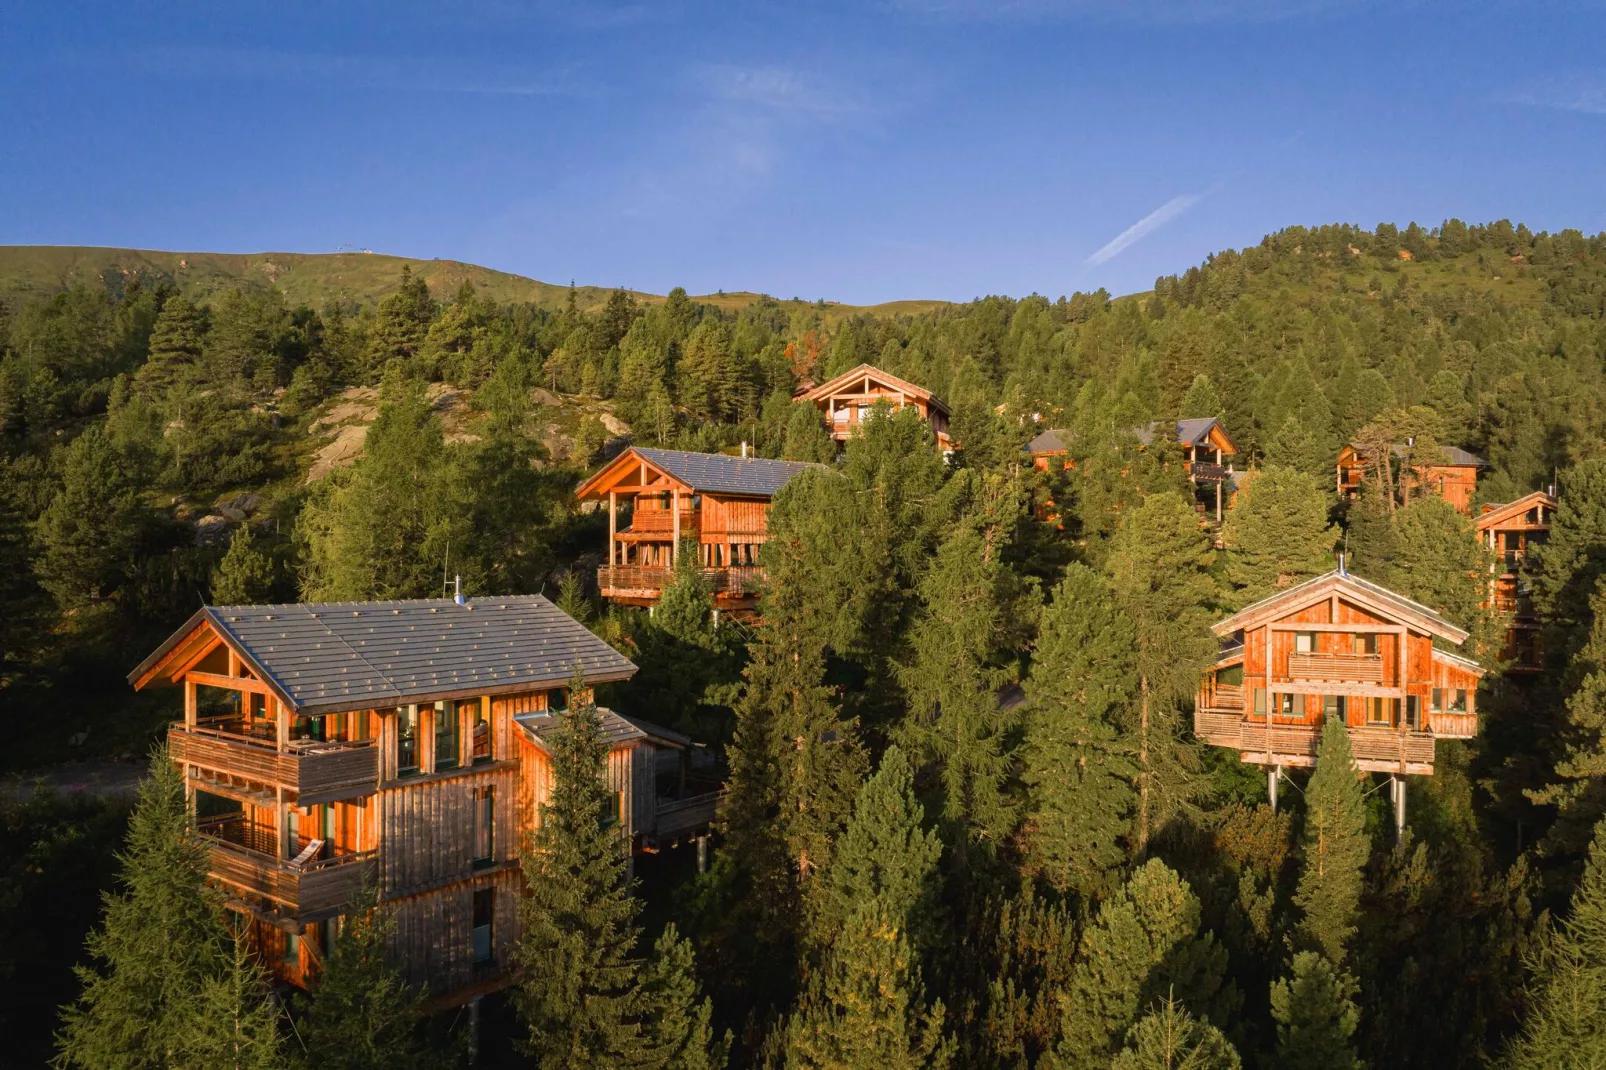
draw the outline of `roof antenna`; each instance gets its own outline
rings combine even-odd
[[[1347,551],[1340,551],[1338,555],[1338,574],[1346,578],[1348,575],[1346,563]]]
[[[453,599],[456,605],[465,605],[465,599],[462,593],[461,586],[461,577],[459,573],[454,579],[454,592]]]

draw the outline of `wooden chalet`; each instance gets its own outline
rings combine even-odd
[[[1349,731],[1356,760],[1361,770],[1391,774],[1397,821],[1404,820],[1404,775],[1431,775],[1437,739],[1470,739],[1477,731],[1476,691],[1484,670],[1475,662],[1435,645],[1435,641],[1460,646],[1469,634],[1429,608],[1339,568],[1250,605],[1213,626],[1224,645],[1216,662],[1205,670],[1195,704],[1195,734],[1204,742],[1236,751],[1242,761],[1267,767],[1274,806],[1277,781],[1284,767],[1313,767],[1324,720],[1341,717]]]
[[[1541,652],[1538,641],[1539,629],[1528,588],[1522,571],[1532,549],[1546,541],[1558,502],[1552,494],[1538,491],[1505,505],[1484,505],[1474,524],[1486,546],[1497,558],[1492,564],[1488,592],[1488,603],[1495,611],[1508,618],[1506,645],[1503,655],[1513,672],[1537,672],[1541,666]]]
[[[799,391],[793,398],[814,404],[823,415],[828,430],[835,441],[846,442],[878,402],[887,402],[896,410],[914,406],[929,423],[940,449],[946,451],[953,448],[948,429],[951,412],[946,403],[924,388],[866,364],[862,364],[821,384]]]
[[[1023,447],[1023,451],[1030,456],[1033,467],[1042,471],[1047,471],[1053,466],[1068,469],[1074,467],[1074,462],[1070,459],[1068,444],[1071,432],[1061,429],[1048,429],[1039,433]]]
[[[1459,447],[1443,446],[1443,464],[1417,466],[1413,472],[1396,474],[1397,483],[1408,493],[1423,489],[1448,501],[1464,514],[1471,515],[1478,473],[1489,466],[1485,460]],[[1369,469],[1373,467],[1373,459],[1366,449],[1355,443],[1349,443],[1341,448],[1336,465],[1337,474],[1336,489],[1340,497],[1352,499],[1358,494]],[[1402,462],[1408,448],[1405,444],[1393,444],[1391,450],[1397,462]]]
[[[601,596],[615,603],[652,606],[672,581],[675,549],[684,540],[696,540],[699,566],[710,585],[717,609],[747,611],[755,607],[763,576],[758,560],[759,548],[767,539],[767,517],[770,500],[794,476],[818,464],[636,447],[626,450],[576,489],[580,500],[607,501],[609,520],[608,563],[598,571]],[[620,505],[628,509],[628,525],[620,527]]]
[[[174,684],[183,688],[183,718],[168,731],[169,756],[182,767],[197,826],[211,847],[211,877],[226,893],[228,907],[247,916],[264,963],[280,979],[303,985],[322,963],[332,922],[367,880],[396,920],[393,954],[407,975],[441,1004],[460,1003],[508,983],[508,955],[517,935],[521,848],[548,797],[551,767],[541,739],[578,668],[587,685],[628,679],[634,665],[541,596],[510,597],[203,608],[129,675],[135,689]],[[718,793],[689,798],[674,770],[688,740],[672,732],[604,710],[601,716],[611,746],[606,775],[614,796],[612,818],[624,823],[637,848],[707,829]],[[667,778],[658,778],[659,757],[668,758]]]

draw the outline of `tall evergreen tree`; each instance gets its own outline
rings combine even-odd
[[[1318,431],[1310,427],[1295,414],[1289,413],[1275,430],[1266,445],[1265,456],[1267,465],[1292,469],[1319,480],[1324,484],[1330,484],[1333,474],[1333,452],[1328,443],[1324,442]]]
[[[633,1066],[645,1060],[651,1048],[642,1026],[636,945],[640,904],[631,894],[628,856],[617,827],[601,821],[609,798],[602,777],[607,752],[595,707],[579,679],[571,684],[571,700],[551,741],[552,791],[523,862],[525,894],[520,904],[522,931],[514,956],[522,977],[514,1002],[526,1032],[522,1047],[544,1069]]]
[[[692,944],[681,936],[671,922],[656,941],[652,954],[643,965],[640,974],[642,1019],[648,1054],[647,1063],[662,1070],[720,1070],[726,1065],[730,1036],[716,1040],[711,1025],[713,1002],[699,995]]]
[[[1565,1070],[1606,1065],[1606,821],[1597,828],[1583,876],[1573,895],[1568,916],[1547,934],[1544,946],[1532,965],[1533,974],[1528,1013],[1521,1036],[1515,1041],[1509,1065],[1515,1070]]]
[[[1179,419],[1218,417],[1223,416],[1225,405],[1220,391],[1212,378],[1205,374],[1198,374],[1194,378],[1182,400],[1178,415]]]
[[[397,291],[380,302],[370,335],[367,361],[370,381],[386,373],[391,361],[400,362],[408,374],[417,374],[423,369],[405,366],[419,354],[435,314],[435,305],[424,279],[412,273],[409,265],[404,264]]]
[[[1355,984],[1325,957],[1316,951],[1302,951],[1294,954],[1290,978],[1274,982],[1271,991],[1272,1014],[1277,1024],[1277,1049],[1271,1065],[1280,1070],[1360,1070],[1362,1065],[1354,1053],[1351,1040],[1360,1019],[1349,993]]]
[[[228,550],[211,576],[212,603],[220,605],[244,605],[264,602],[271,595],[274,584],[274,566],[268,555],[257,549],[248,524],[241,524],[231,538]]]
[[[1371,848],[1365,829],[1364,798],[1347,728],[1341,718],[1333,717],[1325,721],[1318,751],[1316,768],[1305,788],[1306,815],[1301,840],[1301,868],[1294,903],[1303,912],[1296,940],[1298,946],[1320,950],[1330,962],[1341,964],[1359,911],[1364,869]]]
[[[1222,526],[1222,542],[1227,551],[1226,572],[1237,606],[1245,605],[1326,571],[1330,567],[1331,553],[1338,532],[1327,523],[1328,497],[1312,477],[1290,468],[1266,467],[1249,480]]]
[[[101,1070],[156,1070],[177,1064],[180,1044],[189,1034],[199,997],[228,973],[231,956],[220,896],[206,885],[210,850],[193,826],[179,769],[161,748],[152,755],[149,775],[142,781],[130,821],[119,890],[105,894],[102,925],[86,941],[93,964],[76,969],[84,989],[75,1003],[63,1009],[57,1066]]]
[[[1062,1001],[1061,1041],[1045,1063],[1053,1070],[1089,1070],[1106,1067],[1137,1022],[1165,1000],[1175,998],[1202,1015],[1224,1018],[1236,1008],[1237,991],[1223,985],[1227,956],[1211,934],[1200,934],[1201,906],[1188,884],[1158,859],[1152,859],[1136,871],[1119,891],[1104,901],[1082,939],[1079,958]]]
[[[424,992],[410,985],[385,957],[395,930],[395,920],[379,906],[377,890],[369,884],[349,904],[296,1028],[305,1050],[300,1062],[309,1070],[420,1070],[431,1063],[417,1035],[424,1016]]]
[[[1195,747],[1184,738],[1180,705],[1192,695],[1200,670],[1216,648],[1210,629],[1218,594],[1209,567],[1213,557],[1210,537],[1201,529],[1194,512],[1179,494],[1153,495],[1125,516],[1111,545],[1108,564],[1115,599],[1134,626],[1138,697],[1128,731],[1138,763],[1137,804],[1132,844],[1139,858],[1147,851],[1149,841],[1195,793]]]
[[[1606,579],[1601,579],[1590,605],[1592,623],[1587,640],[1573,657],[1566,680],[1574,685],[1565,702],[1565,720],[1561,725],[1554,745],[1558,755],[1551,784],[1529,793],[1535,802],[1556,807],[1555,821],[1545,835],[1544,848],[1553,855],[1582,857],[1606,811],[1606,611]]]
[[[1606,570],[1606,457],[1585,460],[1561,475],[1559,502],[1546,542],[1537,550],[1531,572],[1535,610],[1545,625],[1546,652],[1556,665],[1565,665],[1588,635],[1592,622],[1590,599]]]
[[[155,322],[149,344],[149,356],[134,377],[135,391],[157,399],[165,398],[169,392],[195,374],[203,351],[204,325],[198,310],[187,299],[174,295],[165,302]]]
[[[1224,1034],[1211,1023],[1195,1018],[1178,1001],[1167,999],[1158,1009],[1145,1017],[1132,1029],[1129,1046],[1118,1054],[1110,1065],[1112,1070],[1240,1070],[1241,1061],[1236,1050]]]
[[[1128,856],[1138,768],[1128,740],[1121,734],[1137,692],[1132,622],[1118,610],[1105,578],[1082,564],[1071,564],[1044,613],[1027,685],[1028,725],[1024,778],[1030,793],[1028,839],[1031,858],[1053,885],[1093,899],[1109,891],[1118,869]]]
[[[1346,555],[1346,569],[1381,585],[1391,587],[1397,582],[1395,574],[1398,544],[1387,497],[1374,480],[1368,480],[1351,504],[1346,519],[1346,533],[1341,545]]]
[[[232,952],[220,972],[207,979],[191,1005],[168,1066],[176,1070],[283,1070],[288,1066],[283,1039],[279,1030],[283,1015],[279,1003],[269,989],[267,979],[248,946],[247,937],[243,927],[232,932]]]
[[[1395,513],[1393,520],[1395,555],[1393,574],[1397,590],[1433,608],[1472,633],[1469,651],[1493,667],[1504,641],[1504,629],[1486,606],[1488,576],[1494,560],[1471,521],[1441,497],[1420,497]]]

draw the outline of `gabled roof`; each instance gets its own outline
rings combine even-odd
[[[1213,417],[1178,419],[1173,426],[1174,441],[1183,446],[1204,444],[1211,436],[1213,431],[1217,432],[1226,445],[1222,452],[1236,454],[1236,448],[1217,417]],[[1151,445],[1166,426],[1165,421],[1156,421],[1142,427],[1134,428],[1132,432],[1144,446]]]
[[[449,599],[204,607],[128,676],[135,688],[173,680],[180,663],[168,657],[181,649],[198,652],[197,633],[207,628],[236,652],[247,667],[293,712],[308,714],[372,708],[451,697],[504,694],[566,685],[578,665],[589,683],[629,679],[636,666],[541,595],[474,598],[461,604]]]
[[[1475,518],[1475,526],[1480,530],[1487,530],[1508,522],[1522,515],[1537,506],[1542,506],[1548,510],[1555,510],[1559,504],[1555,497],[1544,491],[1536,491],[1510,503],[1487,506],[1483,512]]]
[[[1462,643],[1470,636],[1468,632],[1447,620],[1435,610],[1347,571],[1334,570],[1257,601],[1214,625],[1213,630],[1217,636],[1226,637],[1240,630],[1255,627],[1320,601],[1334,594],[1379,614],[1458,644]]]
[[[1471,467],[1486,468],[1490,466],[1487,461],[1471,452],[1456,446],[1440,446],[1444,459],[1443,466],[1454,467]],[[1409,447],[1402,443],[1392,443],[1390,449],[1395,456],[1403,458]],[[1351,441],[1347,446],[1358,457],[1366,452],[1363,446]]]
[[[615,477],[644,462],[656,472],[689,492],[770,498],[795,476],[808,469],[825,467],[818,464],[685,451],[632,447],[579,486],[575,492],[578,498],[604,497]]]
[[[656,744],[680,748],[690,746],[692,741],[688,737],[639,718],[622,715],[603,707],[596,707],[603,741],[610,747],[645,739]],[[544,751],[548,749],[551,737],[558,729],[561,721],[554,711],[541,711],[515,715],[515,722],[528,738]]]
[[[924,388],[867,364],[863,364],[796,395],[795,399],[819,402],[841,392],[857,380],[868,379],[911,397],[917,398],[927,403],[929,407],[947,416],[951,413],[945,402]]]
[[[1055,454],[1068,452],[1068,446],[1066,442],[1069,432],[1062,429],[1049,429],[1040,433],[1024,446],[1023,450],[1034,455],[1041,454]]]

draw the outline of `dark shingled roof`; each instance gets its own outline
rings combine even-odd
[[[689,737],[638,718],[625,716],[600,706],[596,708],[603,741],[609,746],[640,739],[650,739],[656,742],[685,747],[691,744]],[[514,720],[532,741],[545,748],[559,725],[558,717],[550,710],[516,715]]]
[[[1065,452],[1069,449],[1065,442],[1066,431],[1059,429],[1049,429],[1040,433],[1022,448],[1027,452],[1032,454]]]
[[[1184,445],[1201,443],[1206,439],[1210,431],[1219,421],[1216,417],[1182,419],[1175,422],[1173,430],[1175,435],[1174,441]],[[1133,429],[1133,433],[1144,446],[1151,445],[1156,436],[1165,425],[1163,421],[1157,421],[1146,426]]]
[[[771,497],[796,475],[811,468],[824,467],[816,464],[757,458],[742,458],[727,455],[636,447],[636,453],[695,491],[762,497]]]
[[[1486,460],[1462,448],[1454,446],[1441,446],[1445,466],[1477,467],[1490,467]],[[1403,458],[1409,447],[1403,443],[1394,443],[1390,446],[1394,455]],[[1360,454],[1366,451],[1358,444],[1351,441],[1350,445]]]
[[[578,664],[589,682],[628,679],[637,667],[541,595],[475,597],[460,605],[449,599],[205,607],[129,675],[134,682],[205,620],[236,648],[243,660],[294,710],[307,713],[373,708],[454,695],[501,694],[567,683]]]

